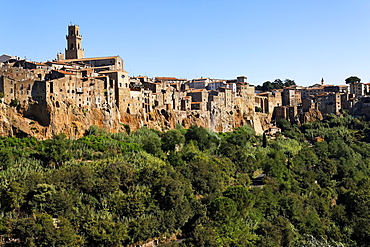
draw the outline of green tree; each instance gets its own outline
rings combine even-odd
[[[192,125],[187,131],[185,135],[185,138],[187,142],[192,141],[194,141],[197,146],[198,146],[199,150],[203,151],[209,149],[217,147],[219,143],[219,139],[214,135],[213,135],[208,131],[205,128],[194,125]]]
[[[262,146],[262,147],[266,148],[267,146],[267,138],[265,132],[263,133]]]
[[[361,79],[356,76],[351,76],[347,78],[346,77],[345,82],[347,84],[357,83],[361,82]]]
[[[294,80],[289,79],[285,79],[284,82],[284,87],[287,87],[296,86],[296,84]]]
[[[178,147],[184,143],[185,142],[185,138],[181,132],[180,130],[176,129],[174,130],[170,130],[164,133],[162,137],[162,149],[165,151],[174,151],[176,147]]]
[[[212,201],[211,202],[208,208],[209,208],[209,214],[210,218],[216,221],[229,221],[233,219],[237,213],[237,205],[235,201],[230,198],[226,197],[219,197]]]
[[[227,197],[234,200],[236,203],[238,212],[243,216],[245,216],[248,210],[249,210],[253,207],[254,203],[254,197],[248,190],[248,189],[242,186],[232,186],[225,189],[227,190],[223,192],[223,196]]]

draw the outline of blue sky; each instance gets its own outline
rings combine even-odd
[[[247,76],[250,83],[256,85],[268,80],[283,79],[287,78],[295,80],[297,84],[307,86],[319,82],[323,76],[327,84],[344,84],[344,79],[355,74],[365,82],[370,82],[370,1],[366,0],[241,0],[143,0],[121,1],[108,0],[102,1],[0,1],[1,19],[0,55],[5,53],[22,57],[35,61],[53,60],[58,52],[65,52],[67,27],[71,23],[80,25],[86,57],[119,55],[125,60],[125,68],[131,76],[146,75],[151,77],[162,76],[172,76],[183,78],[211,77],[228,79],[243,75]]]

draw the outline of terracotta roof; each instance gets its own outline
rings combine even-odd
[[[154,79],[161,80],[182,80],[174,77],[173,77],[157,77]]]
[[[66,62],[81,61],[85,61],[98,60],[102,60],[115,59],[120,56],[111,56],[109,57],[102,57],[88,58],[72,59],[59,60],[59,61]]]
[[[49,61],[45,62],[46,65],[48,63],[53,64],[66,65],[68,64],[65,63],[60,61],[56,62]]]
[[[196,93],[201,92],[205,89],[194,89],[188,92],[189,93]]]
[[[203,102],[201,102],[191,102],[191,104],[199,104]]]
[[[76,75],[73,73],[61,70],[54,70],[62,74],[71,75]]]
[[[43,63],[30,61],[27,61],[28,63],[32,63],[38,65],[46,65]]]
[[[109,71],[103,71],[97,72],[102,74],[107,73],[112,73],[119,72],[122,70],[113,70]]]

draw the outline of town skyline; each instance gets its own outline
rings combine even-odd
[[[41,62],[54,59],[57,53],[64,51],[65,44],[63,31],[69,23],[81,26],[83,30],[86,57],[97,57],[109,55],[120,55],[125,61],[125,65],[130,76],[145,75],[149,77],[168,76],[190,79],[204,77],[228,79],[243,75],[247,76],[250,84],[259,85],[266,81],[273,81],[278,78],[295,80],[298,85],[307,86],[320,82],[323,77],[327,84],[344,85],[344,80],[350,76],[359,76],[364,83],[369,81],[367,58],[370,54],[368,47],[370,37],[366,30],[370,27],[370,22],[365,18],[370,6],[366,1],[348,1],[298,3],[287,1],[260,3],[245,1],[224,2],[220,1],[183,2],[177,1],[161,1],[154,3],[147,1],[139,1],[124,3],[112,0],[104,5],[91,4],[81,1],[72,5],[71,0],[60,3],[48,3],[40,1],[36,3],[5,2],[1,4],[4,19],[11,19],[12,10],[16,9],[19,18],[10,25],[4,25],[3,32],[11,35],[0,41],[0,54],[7,54]],[[50,9],[62,9],[68,6],[68,11],[56,18]],[[23,23],[25,19],[33,20],[33,25],[40,28],[30,28]],[[355,17],[348,18],[349,13],[356,13]],[[42,15],[33,14],[37,8]]]
[[[124,61],[120,56],[86,57],[82,44],[82,33],[78,25],[69,25],[66,37],[67,44],[64,53],[60,52],[54,60],[41,63],[7,55],[0,56],[0,97],[8,111],[15,107],[28,125],[22,132],[45,137],[39,133],[49,136],[56,133],[69,131],[74,137],[82,135],[82,130],[93,123],[113,131],[148,126],[162,130],[174,128],[178,125],[188,128],[194,124],[209,128],[215,131],[228,131],[247,124],[252,126],[257,133],[276,132],[276,122],[283,118],[293,123],[303,123],[323,119],[323,115],[331,114],[340,115],[346,112],[356,115],[369,116],[369,102],[370,83],[362,83],[360,78],[352,76],[345,80],[348,85],[327,85],[324,79],[311,87],[301,87],[291,80],[278,80],[274,82],[263,83],[262,87],[249,84],[247,77],[242,76],[229,80],[211,78],[183,79],[172,77],[160,77],[150,78],[146,76],[130,77],[124,66]],[[76,107],[82,112],[73,112],[58,128],[55,122],[58,118],[56,112],[63,113],[59,116],[65,119],[69,106]],[[79,122],[83,128],[71,129],[66,128],[71,118],[74,125]],[[39,129],[28,126],[35,124],[32,120],[37,120]],[[87,116],[89,111],[98,113]]]

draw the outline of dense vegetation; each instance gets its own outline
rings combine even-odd
[[[271,91],[277,89],[282,89],[286,87],[296,86],[296,85],[295,81],[290,79],[286,79],[283,81],[280,79],[275,79],[273,82],[269,81],[264,82],[262,85],[258,85],[254,88],[258,91],[264,91],[262,92]]]
[[[93,125],[82,139],[70,140],[60,135],[51,140],[39,141],[32,138],[0,138],[0,153],[0,232],[4,246],[125,246],[176,235],[184,241],[167,244],[173,246],[367,246],[370,241],[370,161],[369,156],[370,126],[368,122],[348,116],[342,117],[329,116],[326,121],[309,123],[298,126],[283,120],[278,122],[283,134],[272,138],[256,135],[250,127],[241,127],[230,133],[212,133],[202,127],[192,126],[189,130],[179,129],[160,132],[144,128],[129,134],[123,133],[109,134]],[[257,184],[261,177],[263,186]]]

